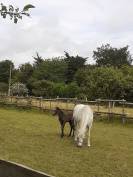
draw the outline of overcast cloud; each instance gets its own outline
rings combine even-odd
[[[11,60],[18,66],[23,63],[28,62],[33,63],[33,55],[34,57],[37,51],[41,56],[45,58],[64,55],[64,51],[68,51],[72,55],[79,55],[89,57],[88,62],[93,64],[92,54],[95,49],[103,44],[109,43],[114,47],[123,47],[129,44],[129,49],[132,55],[133,51],[133,1],[131,0],[63,0],[22,0],[24,1],[16,0],[3,0],[0,1],[6,5],[12,4],[21,8],[27,4],[33,4],[37,8],[30,10],[31,14],[31,18],[24,17],[22,21],[20,19],[17,25],[8,19],[4,19],[0,16],[0,60],[7,59]]]

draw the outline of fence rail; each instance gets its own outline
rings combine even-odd
[[[38,171],[32,169],[23,165],[16,163],[4,160],[1,160],[0,158],[0,177],[55,177],[50,175],[49,175],[45,173]]]
[[[30,108],[34,107],[44,111],[45,110],[54,110],[57,106],[64,110],[69,111],[67,110],[72,111],[75,105],[80,103],[89,104],[92,108],[94,111],[95,115],[99,116],[102,115],[107,115],[109,120],[113,119],[112,118],[112,117],[117,116],[121,117],[123,123],[130,119],[133,120],[133,103],[129,103],[125,101],[127,100],[112,100],[102,99],[98,99],[94,101],[83,100],[79,100],[76,98],[58,98],[58,97],[54,99],[45,99],[41,97],[20,97],[0,95],[0,103],[3,104],[10,105],[14,105],[18,107],[23,107]]]

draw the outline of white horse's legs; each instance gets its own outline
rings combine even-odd
[[[77,141],[77,146],[81,147],[83,143],[83,138],[80,136],[79,138],[79,122],[75,122],[75,128],[74,139],[76,143]]]
[[[77,141],[77,145],[80,147],[82,147],[83,143],[84,135],[83,134],[79,134],[79,130],[78,133],[78,137],[77,135],[78,140]]]
[[[81,147],[83,143],[83,138],[80,137],[78,140],[78,146]]]
[[[75,122],[75,126],[74,139],[77,143],[78,140],[78,122]]]
[[[77,141],[78,140],[77,131],[75,131],[75,135],[74,140]]]
[[[76,124],[75,129],[75,136],[74,140],[77,142],[77,146],[82,147],[84,138],[85,138],[85,134],[83,132],[82,135],[79,131],[81,124],[80,126],[80,122],[76,122],[75,126]]]
[[[75,126],[74,124],[74,130],[75,128],[74,133],[74,141],[77,141],[78,140],[77,131],[77,124],[78,123],[74,122]]]
[[[88,141],[87,144],[88,142],[88,147],[90,147],[90,135],[91,127],[89,127],[88,130],[87,134],[88,132]]]
[[[87,126],[86,130],[87,128],[87,132],[83,135],[79,135],[79,130],[78,132],[79,126],[78,128],[79,124],[77,122],[75,129],[75,133],[74,140],[76,141],[78,146],[81,147],[83,145],[83,141],[85,137],[85,134],[87,134],[87,146],[90,147],[91,146],[90,143],[90,135],[92,124],[89,126]]]

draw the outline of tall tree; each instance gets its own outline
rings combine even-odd
[[[36,56],[33,56],[34,60],[34,67],[38,67],[44,60],[43,59],[39,54],[40,53],[36,52]]]
[[[13,79],[18,82],[18,81],[23,83],[27,84],[28,81],[32,75],[33,71],[33,66],[29,63],[24,63],[26,64],[22,64],[17,71],[16,76],[17,77]]]
[[[36,64],[36,60],[34,66],[37,66],[34,69],[33,76],[35,79],[40,80],[49,80],[55,82],[64,82],[65,78],[65,73],[67,66],[66,62],[62,58],[58,57],[59,58],[46,59],[38,63],[38,59]]]
[[[110,66],[121,67],[123,65],[131,65],[131,64],[133,60],[131,56],[129,51],[128,50],[128,46],[127,46],[120,48],[114,48],[109,45],[111,44],[107,44],[105,45],[100,46],[102,47],[98,47],[96,51],[93,51],[93,57],[96,62],[97,65],[100,66]]]
[[[10,66],[12,66],[12,71],[14,68],[14,63],[13,65],[12,61],[8,60],[4,60],[0,62],[0,82],[8,83],[9,80]]]
[[[68,83],[72,82],[75,74],[80,68],[83,68],[87,59],[88,58],[84,58],[79,56],[78,55],[74,57],[75,56],[70,56],[68,52],[65,52],[65,62],[67,63],[66,78],[66,83]]]

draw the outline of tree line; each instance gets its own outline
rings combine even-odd
[[[0,62],[0,92],[7,92],[8,90],[9,74],[10,66],[12,66],[12,84],[19,83],[25,84],[28,90],[28,95],[41,96],[46,97],[44,98],[64,97],[68,98],[72,97],[76,97],[79,99],[85,99],[94,100],[98,98],[105,99],[125,99],[129,101],[133,101],[133,74],[132,57],[129,51],[127,46],[120,48],[113,48],[111,45],[107,44],[99,47],[93,52],[93,59],[95,60],[95,64],[91,65],[87,63],[88,58],[83,57],[78,55],[76,56],[72,56],[67,52],[64,53],[65,56],[46,59],[42,57],[37,53],[34,57],[34,61],[33,64],[27,63],[20,65],[19,68],[15,68],[13,62],[10,60],[4,60]],[[20,95],[23,95],[23,89],[21,89]]]

